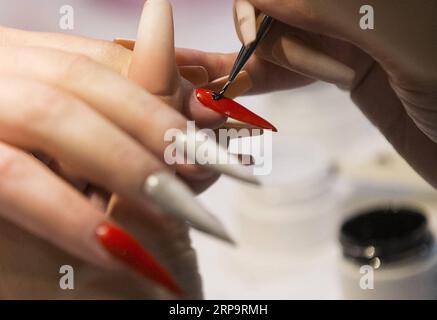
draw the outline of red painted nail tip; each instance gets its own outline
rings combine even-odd
[[[264,119],[254,113],[235,101],[231,99],[224,97],[217,100],[213,99],[213,92],[210,90],[199,88],[196,91],[196,96],[199,101],[205,106],[215,111],[226,115],[231,118],[256,126],[265,129],[269,129],[277,133],[277,129],[270,123]]]
[[[157,261],[154,257],[145,250],[143,248],[138,241],[137,241],[125,231],[108,222],[104,222],[97,227],[96,234],[100,242],[105,249],[110,252],[113,256],[144,276],[160,284],[180,297],[182,294],[182,290],[171,276]]]

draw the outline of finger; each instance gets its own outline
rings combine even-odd
[[[253,56],[245,67],[253,85],[248,94],[253,94],[300,87],[315,81],[311,79],[290,71],[270,62],[264,60],[259,57]],[[176,58],[178,65],[201,65],[207,69],[210,79],[214,80],[228,75],[235,61],[237,54],[235,53],[230,54],[210,53],[189,49],[177,49],[176,54]]]
[[[215,128],[223,124],[226,119],[223,115],[203,107],[194,96],[193,86],[182,81],[182,90],[175,93],[166,94],[162,96],[163,100],[178,109],[183,108],[182,113],[191,120],[195,120],[198,127],[202,128],[206,127]],[[183,77],[197,87],[198,86],[207,85],[209,77],[205,68],[201,66],[180,66],[179,71]],[[129,49],[135,48],[135,40],[115,39],[117,43]],[[173,46],[172,48],[162,48],[162,50],[174,50]],[[144,59],[144,55],[139,55],[138,60]],[[144,74],[143,77],[152,77],[148,74]],[[138,70],[138,66],[136,67],[132,65],[132,68]],[[149,91],[153,92],[153,88]],[[182,100],[184,103],[180,104]],[[146,63],[151,63],[150,61]],[[146,86],[145,88],[149,90]],[[178,100],[182,98],[179,102]],[[159,48],[154,49],[158,50]]]
[[[140,84],[144,88],[153,94],[160,96],[165,102],[177,110],[181,111],[190,118],[196,120],[198,126],[207,126],[212,125],[217,126],[224,122],[225,118],[217,113],[205,109],[194,97],[194,90],[193,86],[185,83],[183,88],[181,88],[181,82],[176,65],[174,43],[174,36],[172,10],[170,3],[166,0],[154,0],[146,2],[140,24],[138,38],[134,50],[134,54],[130,68],[129,78]],[[145,74],[143,70],[149,70]]]
[[[60,50],[76,54],[84,55],[123,75],[127,75],[132,53],[131,51],[126,49],[122,46],[109,41],[105,41],[101,40],[58,33],[34,32],[10,28],[0,27],[1,44],[4,46],[19,47],[37,47]]]
[[[40,163],[31,157],[20,151],[0,142],[0,215],[32,233],[48,241],[73,255],[102,268],[119,269],[123,265],[147,278],[157,282],[174,292],[180,293],[179,287],[166,270],[128,234],[121,229],[105,219],[104,215],[87,202],[80,194],[59,179]]]
[[[320,80],[339,85],[343,87],[351,87],[354,79],[355,74],[353,69],[324,52],[320,36],[299,30],[278,22],[275,22],[270,29],[257,49],[257,55],[264,59],[287,69],[317,80]]]
[[[240,40],[246,47],[255,40],[256,36],[256,20],[255,9],[253,5],[247,0],[234,0],[234,21],[236,30]]]
[[[204,67],[200,66],[182,66],[178,67],[179,73],[181,76],[192,83],[196,86],[200,86],[207,83],[209,78],[207,71]],[[129,50],[134,50],[135,45],[136,41],[131,39],[115,38],[113,42],[120,45]]]
[[[129,78],[136,82],[153,94],[166,98],[173,96],[179,88],[179,76],[175,60],[173,22],[172,9],[170,3],[166,0],[148,0],[145,3],[138,31],[138,39],[135,45],[132,59],[129,71]]]
[[[140,241],[145,248],[161,261],[163,266],[172,273],[184,291],[184,298],[191,299],[197,299],[201,298],[201,284],[200,277],[198,273],[196,254],[192,247],[187,225],[182,220],[169,219],[165,216],[159,216],[158,219],[152,219],[150,213],[144,212],[144,208],[136,206],[125,199],[118,197],[114,197],[111,201],[108,213],[112,218],[116,222],[125,229],[129,230],[133,236]]]
[[[3,60],[2,69],[3,74],[19,75],[25,77],[31,77],[68,91],[87,103],[92,108],[139,142],[160,159],[165,160],[166,150],[172,142],[163,138],[176,131],[178,140],[186,138],[187,119],[168,105],[125,78],[86,57],[48,49],[34,48],[0,48],[0,56]],[[208,163],[204,166],[213,171],[219,171],[250,182],[252,178],[245,168],[236,164],[222,165],[218,166],[213,163]],[[198,164],[197,158],[199,154],[186,149],[182,144],[177,144],[180,152],[188,156]],[[216,148],[213,152],[218,152],[225,157],[232,158],[226,151],[211,143],[208,148]],[[20,64],[14,64],[20,58]],[[189,134],[196,134],[194,129]],[[195,148],[201,148],[198,143]],[[168,129],[174,129],[170,133]]]

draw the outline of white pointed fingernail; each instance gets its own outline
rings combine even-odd
[[[186,130],[181,132],[176,136],[175,145],[179,155],[185,155],[190,164],[197,164],[214,171],[252,184],[259,185],[260,183],[256,177],[253,174],[251,169],[241,164],[237,156],[229,153],[227,149],[217,143],[214,138],[207,135],[207,134],[197,130]]]
[[[210,213],[196,200],[193,192],[181,181],[169,172],[163,170],[148,176],[144,184],[144,192],[162,211],[176,216],[186,221],[195,228],[234,245],[234,242],[220,221]]]

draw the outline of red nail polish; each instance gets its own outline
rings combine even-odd
[[[157,262],[155,258],[142,248],[142,247],[136,240],[123,230],[108,222],[104,222],[97,227],[96,234],[103,247],[111,253],[116,258],[120,260],[144,276],[160,284],[180,297],[182,295],[182,291],[170,274]]]
[[[270,123],[249,110],[233,100],[225,97],[223,97],[217,100],[213,99],[213,92],[210,90],[200,88],[196,90],[196,96],[199,101],[205,106],[215,111],[226,115],[234,119],[265,129],[269,129],[277,133],[277,129]]]

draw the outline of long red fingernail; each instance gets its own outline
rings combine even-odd
[[[213,99],[213,92],[210,90],[200,88],[196,90],[196,96],[199,101],[205,106],[215,111],[226,115],[234,119],[262,128],[271,130],[277,133],[277,129],[270,123],[233,100],[225,97],[223,97],[217,100]]]
[[[103,247],[111,253],[116,258],[120,260],[144,276],[160,284],[180,297],[182,294],[182,290],[168,272],[157,262],[155,258],[142,248],[138,241],[137,241],[123,230],[108,222],[104,222],[96,228],[96,234]]]

